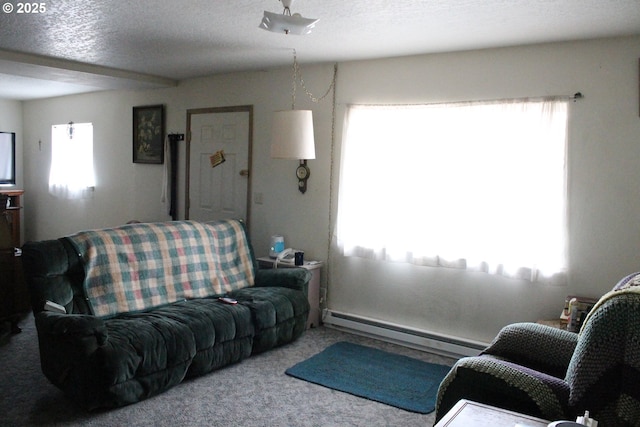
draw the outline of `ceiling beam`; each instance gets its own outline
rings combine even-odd
[[[45,56],[0,49],[0,73],[60,82],[100,87],[104,89],[143,89],[169,87],[177,86],[178,81],[173,79],[114,68]]]

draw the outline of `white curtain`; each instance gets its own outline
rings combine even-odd
[[[566,270],[566,184],[565,161],[567,118],[567,99],[541,101],[510,101],[409,106],[349,106],[347,115],[341,168],[337,228],[338,243],[345,255],[434,266],[455,267],[535,280],[563,281]]]
[[[49,180],[49,193],[57,197],[67,199],[85,198],[88,190],[95,186],[93,158],[93,128],[91,123],[78,123],[72,125],[66,124],[52,126],[52,156]]]

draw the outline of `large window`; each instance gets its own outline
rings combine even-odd
[[[49,192],[58,197],[67,199],[86,198],[95,185],[93,159],[93,128],[91,123],[68,123],[70,124],[56,125],[52,126],[52,156],[49,180]]]
[[[567,100],[550,99],[542,101],[514,101],[398,106],[349,106],[347,115],[341,170],[337,229],[338,243],[345,255],[406,262],[422,265],[461,268],[528,279],[562,281],[567,268],[566,251],[566,152]]]

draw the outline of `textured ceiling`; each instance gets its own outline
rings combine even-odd
[[[171,85],[182,79],[240,70],[256,70],[291,64],[292,49],[296,49],[300,63],[330,62],[583,39],[640,34],[640,0],[297,0],[291,10],[307,17],[320,19],[311,35],[303,36],[275,34],[257,28],[264,10],[281,13],[283,5],[277,0],[139,0],[128,2],[109,0],[47,0],[44,13],[16,13],[18,1],[4,0],[3,4],[15,6],[12,12],[0,12],[0,98],[25,99],[116,88],[141,88]]]

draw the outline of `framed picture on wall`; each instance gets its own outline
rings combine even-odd
[[[152,106],[143,106],[133,107],[133,163],[160,164],[164,164],[164,136],[165,132],[164,117],[164,105],[156,105]]]

